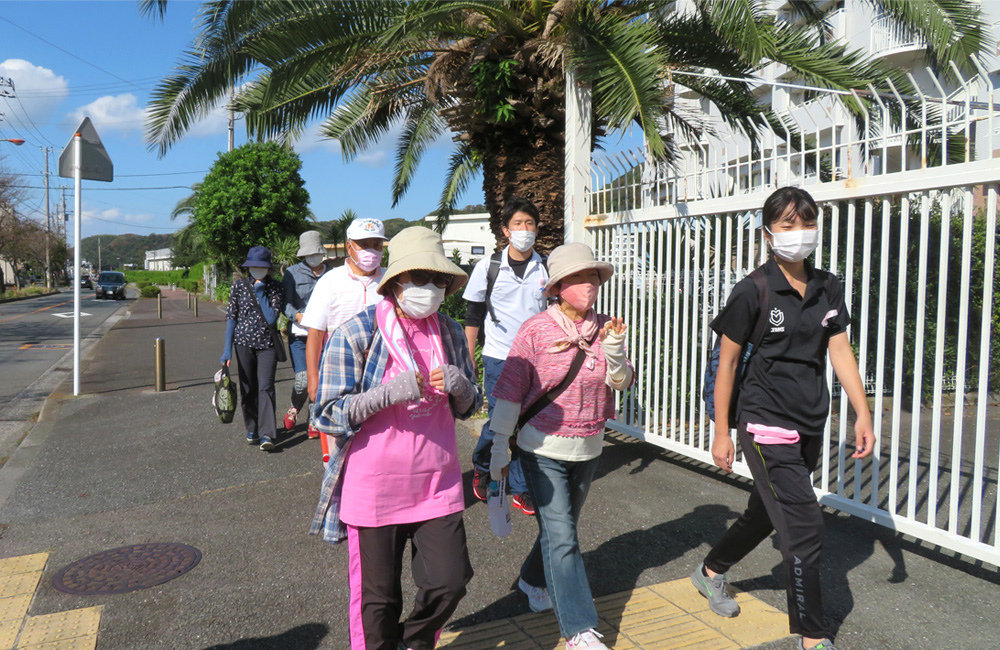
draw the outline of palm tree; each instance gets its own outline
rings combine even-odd
[[[358,218],[357,213],[351,209],[344,210],[339,219],[331,223],[328,232],[328,237],[334,246],[334,252],[338,245],[342,245],[344,254],[346,255],[347,230],[353,221]]]
[[[181,216],[193,218],[195,211],[195,207],[201,189],[202,183],[198,182],[191,186],[192,193],[186,197],[177,202],[170,215],[170,219],[173,220]]]
[[[791,0],[815,29],[800,29],[776,20],[760,0],[696,0],[696,12],[676,13],[674,0],[352,0],[325,2],[211,0],[204,5],[201,32],[174,74],[161,81],[152,95],[146,141],[162,155],[199,119],[239,87],[233,106],[244,113],[252,137],[294,139],[312,119],[323,118],[322,135],[339,141],[348,161],[401,123],[392,191],[394,205],[408,189],[423,153],[441,134],[451,131],[456,142],[437,209],[444,221],[478,170],[482,172],[486,202],[497,235],[500,207],[513,194],[534,200],[543,215],[539,246],[544,251],[562,242],[565,68],[572,68],[581,82],[591,84],[595,145],[604,135],[638,125],[654,157],[670,158],[675,134],[694,136],[704,127],[675,104],[672,79],[678,72],[714,70],[718,78],[684,77],[684,83],[716,105],[732,126],[753,138],[764,119],[783,130],[742,81],[770,60],[784,63],[808,84],[839,90],[883,85],[888,76],[899,89],[909,87],[905,76],[823,37],[822,17],[810,0]],[[969,68],[969,55],[982,50],[986,35],[975,4],[957,0],[866,0],[927,40],[930,63],[946,71],[945,60]],[[139,0],[146,14],[163,13],[165,0]],[[841,101],[857,115],[863,109],[849,96]]]

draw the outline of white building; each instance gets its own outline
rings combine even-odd
[[[172,249],[167,248],[155,250],[145,252],[144,269],[152,271],[167,271],[174,270],[172,259]]]
[[[474,264],[481,259],[492,254],[496,249],[497,241],[490,228],[490,213],[474,213],[472,214],[455,214],[451,216],[442,234],[443,243],[445,254],[451,257],[454,251],[458,250],[461,257],[461,264]],[[434,229],[436,221],[436,215],[428,215],[424,219],[428,228]]]

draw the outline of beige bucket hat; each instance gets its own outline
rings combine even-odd
[[[311,230],[302,233],[299,238],[299,248],[297,254],[300,258],[316,254],[320,254],[326,257],[328,253],[322,244],[320,231]]]
[[[548,258],[548,264],[549,280],[545,286],[544,293],[547,297],[555,297],[552,289],[564,278],[580,271],[596,269],[599,275],[601,285],[607,282],[613,274],[614,268],[612,264],[595,260],[593,251],[588,245],[580,243],[571,243],[559,246],[552,251]]]
[[[388,241],[389,264],[377,289],[379,294],[386,295],[386,287],[390,280],[403,273],[415,270],[421,270],[451,274],[453,278],[446,291],[446,296],[456,292],[467,282],[468,274],[445,255],[441,235],[425,227],[415,226],[400,231]]]

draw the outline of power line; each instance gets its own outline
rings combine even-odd
[[[134,187],[114,188],[88,187],[86,191],[132,191],[161,190],[180,189],[191,190],[190,186],[160,186],[156,187]],[[10,185],[9,187],[21,189],[44,189],[44,186]]]
[[[144,226],[110,220],[87,215],[84,215],[84,220],[95,220],[131,228],[138,228],[154,230],[178,230],[175,228]]]

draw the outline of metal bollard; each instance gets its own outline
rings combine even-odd
[[[189,291],[187,294],[187,308],[190,309],[191,309],[192,305],[191,304],[191,295]]]
[[[155,392],[162,392],[166,390],[165,371],[165,342],[163,338],[155,338],[155,370],[156,374],[155,383]]]
[[[194,304],[194,317],[197,318],[198,316],[198,299],[196,295],[193,302]]]
[[[162,298],[161,294],[157,294],[157,307],[158,319],[162,319]]]

